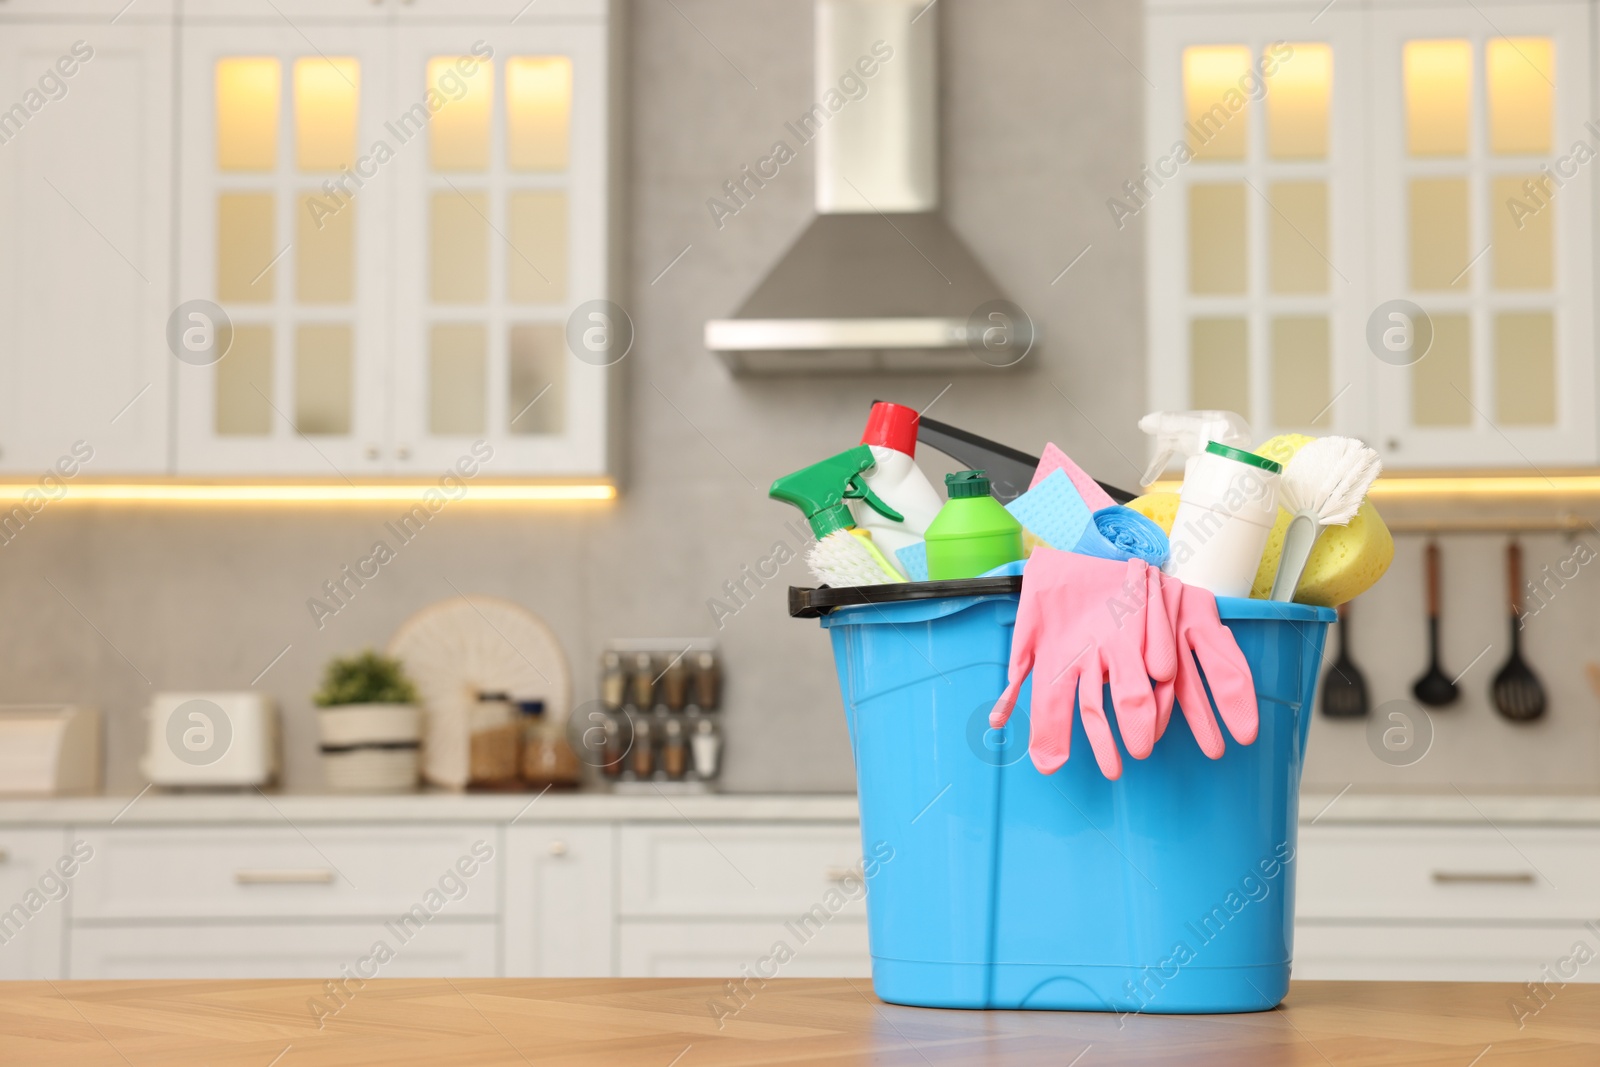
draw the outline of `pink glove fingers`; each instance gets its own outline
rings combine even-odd
[[[1013,712],[1021,687],[1033,668],[1039,631],[1037,600],[1024,595],[1021,599],[1013,631],[1008,670],[1008,684],[989,715],[990,726],[997,729],[1004,726]]]
[[[1135,656],[1123,656],[1114,653],[1103,657],[1106,664],[1118,730],[1130,756],[1141,761],[1150,755],[1156,738],[1157,708],[1155,697],[1143,662]]]
[[[1257,736],[1259,724],[1257,700],[1249,667],[1231,632],[1219,623],[1215,630],[1197,629],[1191,633],[1199,661],[1221,717],[1236,742],[1246,745],[1253,743]]]
[[[1035,767],[1043,774],[1052,774],[1068,760],[1070,751],[1074,705],[1080,675],[1084,673],[1082,661],[1070,665],[1053,679],[1036,678],[1032,698],[1029,752]]]
[[[1097,664],[1092,664],[1080,676],[1077,688],[1078,704],[1087,737],[1102,774],[1109,780],[1117,780],[1122,772],[1122,765],[1115,738],[1106,714],[1102,674]]]
[[[1224,752],[1224,741],[1212,710],[1211,702],[1202,683],[1200,674],[1190,656],[1186,665],[1181,662],[1175,684],[1175,697],[1196,740],[1203,753],[1210,759],[1220,759]]]
[[[1178,663],[1175,640],[1175,612],[1169,614],[1161,572],[1156,567],[1146,567],[1144,572],[1145,590],[1145,616],[1144,669],[1149,678],[1157,682],[1171,681],[1175,675]]]

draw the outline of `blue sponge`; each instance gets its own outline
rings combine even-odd
[[[897,558],[906,571],[910,582],[927,582],[929,578],[925,542],[918,542],[894,552]]]
[[[1058,468],[1030,489],[1007,504],[1007,509],[1028,531],[1053,548],[1065,551],[1074,550],[1091,523],[1091,511],[1065,472]]]

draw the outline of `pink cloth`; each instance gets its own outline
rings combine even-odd
[[[1259,724],[1258,707],[1251,671],[1230,630],[1220,622],[1214,594],[1152,569],[1150,573],[1164,586],[1160,599],[1176,643],[1177,669],[1172,679],[1156,679],[1157,739],[1165,732],[1176,699],[1200,748],[1212,760],[1223,756],[1224,741],[1211,710],[1213,703],[1236,743],[1247,745],[1256,740]]]
[[[1021,687],[1030,674],[1034,676],[1029,752],[1040,773],[1053,774],[1069,757],[1075,704],[1082,712],[1085,730],[1101,772],[1110,780],[1120,777],[1122,764],[1106,713],[1105,690],[1108,684],[1124,746],[1135,759],[1147,758],[1159,733],[1159,711],[1150,678],[1170,683],[1178,669],[1171,616],[1162,599],[1168,589],[1143,560],[1111,561],[1039,546],[1027,561],[1010,656],[1007,687],[990,713],[991,727],[1002,727],[1011,715]]]
[[[1060,449],[1052,442],[1046,446],[1029,488],[1034,487],[1057,469],[1063,470],[1074,485],[1091,512],[1112,506],[1116,503],[1097,482],[1080,468]]]

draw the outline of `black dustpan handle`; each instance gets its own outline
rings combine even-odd
[[[924,417],[919,420],[918,441],[934,448],[972,469],[984,469],[991,480],[992,495],[1003,504],[1008,503],[1027,490],[1039,462],[1037,457],[941,422]],[[1135,495],[1119,488],[1096,481],[1116,503],[1124,504],[1133,499]]]

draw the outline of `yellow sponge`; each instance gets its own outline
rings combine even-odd
[[[1371,588],[1386,572],[1394,557],[1394,539],[1370,500],[1366,500],[1348,526],[1327,526],[1315,543],[1295,595],[1298,602],[1330,607],[1345,603]],[[1275,577],[1290,516],[1280,508],[1249,596],[1260,599],[1268,598]],[[1136,498],[1127,505],[1153,521],[1169,534],[1179,500],[1178,494],[1159,492]],[[1286,465],[1296,452],[1315,438],[1288,433],[1272,439],[1254,450],[1258,453]]]

